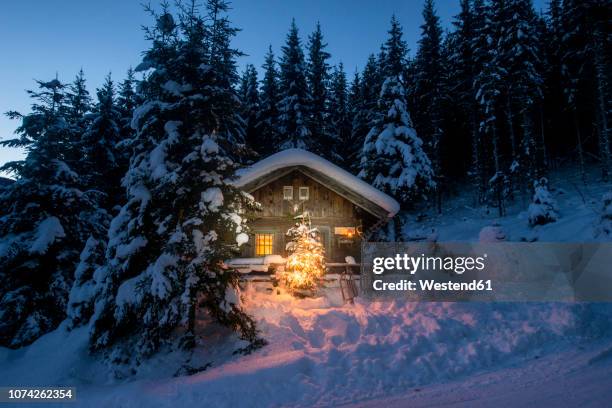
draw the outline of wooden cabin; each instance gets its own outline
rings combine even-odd
[[[233,184],[251,194],[262,207],[262,211],[256,214],[256,218],[250,225],[252,235],[248,243],[242,246],[242,257],[251,260],[272,255],[286,256],[287,230],[296,223],[295,217],[305,212],[309,214],[313,226],[318,229],[325,249],[327,263],[344,263],[349,255],[359,262],[360,258],[361,241],[368,233],[386,223],[399,209],[399,204],[392,198],[355,176],[317,155],[301,149],[288,149],[270,156],[239,172],[239,177]]]

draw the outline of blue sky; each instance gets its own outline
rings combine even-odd
[[[28,112],[30,101],[24,90],[34,88],[34,79],[50,79],[57,73],[61,81],[71,81],[80,67],[84,69],[92,95],[105,76],[110,70],[116,79],[121,79],[127,68],[138,64],[141,53],[147,46],[140,26],[151,23],[149,17],[143,10],[139,0],[101,0],[93,1],[71,0],[54,1],[44,0],[23,0],[3,3],[0,20],[0,112],[11,110]],[[232,4],[231,20],[242,29],[233,44],[248,55],[239,61],[240,65],[252,63],[260,67],[269,43],[277,55],[283,42],[292,17],[295,17],[304,42],[318,20],[321,24],[333,64],[342,61],[351,78],[356,67],[361,68],[369,54],[377,51],[385,37],[391,15],[395,13],[404,27],[405,38],[413,54],[420,33],[422,0],[309,0],[234,0]],[[449,26],[453,16],[458,13],[459,0],[437,0],[437,9],[445,28]],[[2,115],[0,119],[0,139],[10,138],[17,124]],[[15,149],[0,148],[0,164],[22,157],[22,153]],[[533,0],[537,10],[545,8],[548,0]]]

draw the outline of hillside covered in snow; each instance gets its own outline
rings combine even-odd
[[[491,406],[514,406],[519,403],[555,402],[556,406],[601,406],[612,394],[612,304],[532,303],[434,303],[370,302],[357,298],[355,305],[343,305],[339,294],[299,299],[281,290],[269,294],[247,284],[242,293],[244,308],[255,317],[267,345],[247,355],[233,354],[243,343],[228,332],[213,330],[206,324],[201,325],[201,345],[190,354],[162,351],[143,365],[122,370],[106,365],[87,354],[87,327],[67,332],[65,325],[41,338],[30,346],[16,350],[0,349],[0,382],[9,385],[68,385],[77,387],[78,406],[162,407],[200,405],[220,407],[248,406],[363,406]],[[571,177],[560,171],[556,180],[567,180],[568,189],[550,188],[559,206],[560,220],[539,228],[529,228],[526,211],[518,211],[501,218],[486,214],[486,209],[472,209],[463,195],[449,202],[453,209],[446,217],[432,218],[417,225],[409,231],[427,231],[436,224],[435,235],[444,240],[474,240],[491,238],[491,229],[508,240],[537,239],[544,241],[603,240],[597,235],[601,212],[597,198],[606,190],[604,185],[573,187]],[[186,362],[197,372],[191,375],[184,369]],[[482,219],[473,215],[481,211]]]

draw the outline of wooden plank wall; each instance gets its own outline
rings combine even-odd
[[[334,227],[354,227],[371,225],[374,221],[373,217],[359,209],[348,200],[302,173],[296,170],[258,189],[251,193],[262,206],[263,211],[257,214],[257,218],[249,224],[253,233],[274,233],[274,253],[285,256],[286,232],[295,222],[294,217],[304,211],[308,211],[311,217],[312,224],[320,229],[323,240],[326,245],[326,257],[329,262],[344,262],[345,256],[349,255],[360,261],[360,241],[357,236],[351,244],[342,243],[334,234]],[[283,186],[293,186],[293,201],[283,200]],[[309,199],[303,202],[299,201],[299,187],[309,187]],[[253,238],[249,245],[244,246],[242,256],[254,257],[254,249],[252,244]]]

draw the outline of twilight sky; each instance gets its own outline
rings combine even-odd
[[[103,0],[93,1],[71,0],[54,1],[42,0],[4,1],[0,18],[0,114],[13,109],[27,114],[30,102],[24,90],[34,88],[34,79],[51,79],[57,72],[61,81],[70,81],[81,67],[85,71],[89,89],[93,95],[107,73],[111,72],[116,80],[120,80],[129,66],[135,66],[139,63],[141,52],[148,47],[140,27],[151,22],[138,0]],[[377,52],[386,35],[391,15],[395,13],[402,24],[406,40],[413,54],[420,34],[422,0],[233,0],[230,17],[236,26],[242,28],[233,44],[248,55],[239,61],[241,67],[248,62],[260,68],[269,43],[278,56],[292,17],[296,18],[303,42],[319,20],[332,57],[332,65],[342,61],[351,79],[356,67],[361,69],[368,55]],[[452,17],[458,13],[459,0],[437,0],[437,9],[444,28],[449,28]],[[1,115],[0,120],[0,139],[10,138],[18,123]],[[16,149],[0,148],[0,164],[20,158],[24,155]],[[536,10],[545,9],[548,0],[534,0]]]

